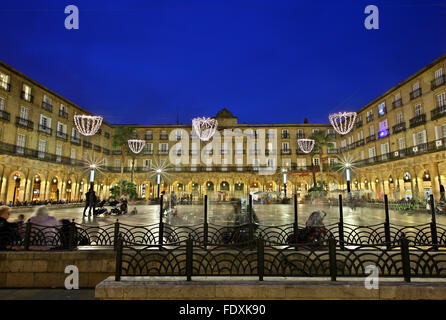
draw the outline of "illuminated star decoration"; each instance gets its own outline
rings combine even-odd
[[[79,133],[85,136],[92,136],[97,133],[102,123],[103,118],[100,116],[78,115],[74,115],[74,122],[77,129]]]
[[[134,139],[130,139],[129,141],[128,139],[128,145],[130,149],[133,153],[138,154],[142,151],[146,143],[145,140]]]
[[[355,158],[351,155],[346,155],[342,154],[341,156],[338,156],[338,160],[339,160],[335,165],[335,167],[338,169],[335,171],[345,171],[349,169],[352,173],[356,168],[355,163]]]
[[[340,113],[331,114],[329,115],[329,119],[331,124],[336,132],[342,135],[346,134],[352,130],[355,123],[356,117],[357,116],[356,112],[338,112]]]
[[[83,165],[84,169],[83,174],[85,174],[91,171],[92,170],[94,170],[99,173],[102,174],[103,172],[102,170],[105,164],[105,160],[103,158],[95,157],[97,156],[92,156],[89,154],[88,153],[88,158],[85,160],[83,160]]]
[[[159,159],[154,159],[154,161],[151,166],[149,172],[150,170],[150,177],[154,179],[155,179],[158,174],[159,174],[161,178],[165,181],[167,181],[171,175],[169,172],[172,168],[170,164],[166,159],[161,160]]]
[[[218,121],[216,119],[203,117],[199,117],[192,119],[193,128],[200,139],[202,141],[207,141],[211,139],[215,133],[218,125]]]
[[[306,153],[310,153],[313,149],[315,141],[312,139],[298,139],[298,145],[302,152]]]

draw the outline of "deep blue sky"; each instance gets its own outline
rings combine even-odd
[[[162,1],[61,0],[53,1],[3,1],[0,5],[0,59],[16,68],[93,113],[104,115],[107,122],[146,124],[176,123],[177,112],[181,123],[189,123],[194,116],[214,116],[219,109],[226,107],[239,117],[239,122],[256,123],[301,123],[306,116],[312,122],[328,122],[327,113],[344,110],[356,110],[419,69],[446,52],[446,8],[445,1],[366,1],[356,0],[342,1],[294,0],[218,1],[214,0]],[[380,30],[367,31],[364,27],[364,9],[370,3],[380,8]],[[64,7],[70,4],[78,5],[80,12],[80,30],[65,30],[64,25]]]

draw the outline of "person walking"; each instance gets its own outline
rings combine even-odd
[[[88,213],[89,217],[91,214],[91,209],[93,209],[93,215],[95,211],[95,209],[97,198],[95,192],[91,187],[88,192],[84,195],[86,196],[86,201],[83,213],[83,217],[86,217],[86,212],[87,208],[89,210]]]

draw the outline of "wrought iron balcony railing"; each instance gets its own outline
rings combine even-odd
[[[393,101],[392,104],[393,108],[395,108],[399,107],[403,105],[401,97],[400,99]]]
[[[95,151],[99,152],[103,151],[102,150],[101,146],[97,145],[93,145],[95,146],[93,147]]]
[[[410,128],[412,128],[426,123],[426,114],[424,113],[419,115],[418,115],[409,120],[410,126]]]
[[[358,120],[356,123],[356,127],[359,128],[363,126],[363,121],[362,120]]]
[[[103,148],[102,150],[103,154],[108,155],[110,155],[110,150],[106,148]]]
[[[286,139],[290,138],[290,134],[288,133],[282,133],[281,136],[282,139]]]
[[[19,117],[16,117],[16,126],[24,128],[31,130],[33,130],[34,126],[33,121]]]
[[[121,155],[122,153],[123,152],[119,149],[117,150],[112,150],[112,155]]]
[[[71,136],[70,141],[70,143],[76,145],[80,145],[81,141],[80,143],[80,138],[76,136]]]
[[[48,111],[51,112],[52,112],[52,105],[44,101],[42,101],[42,107],[43,109]]]
[[[0,110],[0,120],[3,120],[9,122],[10,120],[10,113],[7,112],[3,110]]]
[[[366,119],[367,123],[368,123],[374,120],[374,118],[373,114],[370,114],[370,115],[366,117]]]
[[[422,94],[422,90],[423,89],[419,88],[415,90],[414,89],[411,93],[410,91],[410,99],[412,100],[417,98],[421,96]]]
[[[59,110],[59,116],[66,119],[68,118],[68,114],[67,112],[63,110]]]
[[[444,105],[438,106],[433,110],[431,112],[431,120],[435,120],[442,117],[446,115],[446,104]]]
[[[92,143],[85,140],[83,142],[83,147],[86,148],[91,149],[93,145],[92,144]]]
[[[48,135],[52,135],[52,130],[51,128],[41,124],[39,124],[38,127],[38,131],[44,133]]]
[[[336,148],[328,148],[327,150],[327,154],[336,154],[338,153],[338,149]]]
[[[143,152],[143,154],[148,155],[152,155],[153,153],[153,149],[144,149]]]
[[[291,149],[281,149],[281,154],[286,155],[290,155],[291,153]]]
[[[340,149],[340,153],[343,153],[347,151],[347,146],[342,147]]]
[[[366,138],[366,143],[368,143],[376,140],[376,136],[377,135],[373,134],[367,137]]]
[[[67,134],[61,131],[56,131],[56,138],[67,141],[68,136],[67,135]]]
[[[158,153],[160,155],[168,155],[169,153],[169,151],[167,150],[159,150]]]
[[[348,149],[351,150],[355,148],[356,147],[356,143],[354,141],[352,144],[351,142],[348,146]]]
[[[400,122],[402,123],[399,123],[393,126],[392,129],[393,133],[395,134],[406,130],[406,123],[404,122]]]
[[[359,147],[365,144],[364,141],[364,139],[359,139],[361,140],[356,141],[356,146]]]
[[[27,92],[22,91],[21,93],[21,97],[22,99],[32,103],[33,102],[34,96],[30,94],[25,93]]]
[[[440,75],[442,76],[438,77],[431,81],[431,90],[434,90],[439,87],[445,84],[445,75]]]

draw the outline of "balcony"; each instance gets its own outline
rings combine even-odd
[[[422,94],[422,90],[423,89],[419,88],[415,90],[414,89],[411,93],[410,91],[410,99],[413,100],[421,96]]]
[[[401,97],[400,99],[393,101],[392,104],[393,108],[395,108],[399,107],[403,105]]]
[[[153,140],[153,135],[149,134],[151,135],[146,134],[145,136],[145,140]]]
[[[351,150],[355,148],[356,146],[355,142],[351,143],[348,145],[348,150]]]
[[[361,139],[356,142],[356,146],[359,147],[365,144],[364,141],[364,139]]]
[[[407,130],[406,129],[406,123],[404,122],[400,122],[402,123],[399,123],[393,126],[392,129],[393,134],[399,133],[399,132]]]
[[[92,143],[84,140],[83,143],[83,147],[86,148],[91,149],[92,147]]]
[[[160,134],[160,140],[167,140],[168,139],[168,135],[166,134]]]
[[[94,147],[94,151],[101,152],[102,150],[101,146],[97,145],[94,145],[93,149]]]
[[[103,148],[102,150],[103,154],[108,155],[110,155],[110,150],[106,148]]]
[[[366,138],[366,143],[368,143],[376,140],[376,136],[377,135],[373,134],[367,137]]]
[[[66,119],[68,118],[68,114],[67,112],[63,110],[59,110],[59,116]]]
[[[79,137],[73,136],[71,136],[70,143],[76,145],[80,145],[80,141]]]
[[[445,75],[441,75],[440,77],[436,78],[435,79],[431,81],[431,90],[434,90],[439,87],[445,84]]]
[[[413,118],[409,120],[410,124],[410,128],[413,128],[426,123],[426,115],[425,113],[423,114],[418,115]]]
[[[21,97],[22,99],[32,103],[34,98],[31,94],[28,94],[23,91],[21,93]]]
[[[47,111],[50,112],[52,112],[52,105],[44,101],[42,103],[42,108]]]
[[[356,127],[359,128],[363,126],[363,123],[362,118],[360,121],[359,119],[356,123]]]
[[[144,149],[143,152],[144,155],[153,155],[153,149]]]
[[[287,131],[286,133],[282,133],[281,136],[282,139],[289,139],[290,137],[290,135]]]
[[[159,150],[158,153],[160,155],[168,155],[169,153],[169,151],[167,150]]]
[[[118,149],[116,150],[112,150],[112,155],[121,155],[122,154],[122,150]]]
[[[7,112],[3,110],[0,110],[0,120],[1,120],[9,122],[10,120],[10,113]]]
[[[67,141],[67,134],[61,131],[56,131],[56,138],[66,141]]]
[[[10,84],[4,81],[0,81],[0,88],[4,90],[9,92],[10,90]]]
[[[328,148],[327,150],[327,154],[336,154],[338,153],[338,149],[336,148]]]
[[[368,123],[374,120],[374,118],[373,114],[371,114],[367,116],[366,119],[367,123]]]
[[[340,153],[343,153],[347,151],[347,147],[345,146],[346,147],[341,147],[340,149]]]
[[[291,149],[281,149],[281,154],[284,155],[290,155],[291,153]]]
[[[52,130],[51,128],[46,126],[46,125],[39,124],[38,127],[38,131],[44,133],[48,135],[52,135]]]
[[[31,121],[20,117],[16,117],[16,126],[31,130],[33,130],[33,122]]]
[[[446,105],[441,105],[443,106],[438,106],[438,107],[431,111],[431,120],[435,120],[442,117],[446,115]]]

